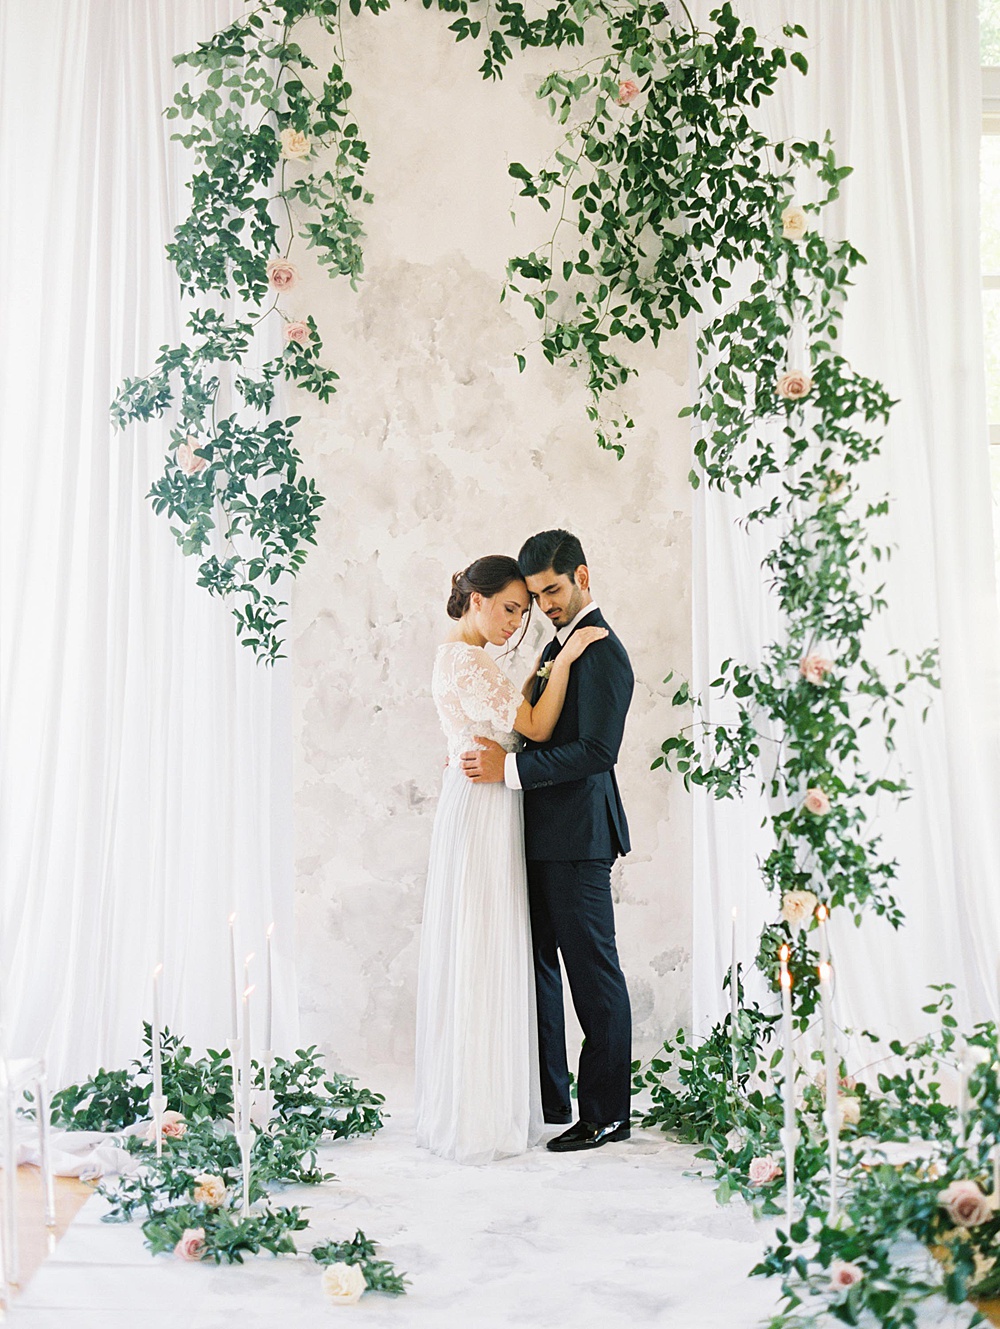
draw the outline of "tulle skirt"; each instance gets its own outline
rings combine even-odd
[[[479,1164],[522,1152],[540,1138],[543,1122],[539,1087],[534,985],[524,856],[522,794],[501,784],[472,783],[455,764],[446,769],[432,835],[421,939],[417,1011],[416,1068],[416,1136],[418,1145],[463,1163]]]

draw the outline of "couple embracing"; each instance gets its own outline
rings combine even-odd
[[[521,1152],[541,1139],[547,1126],[569,1126],[546,1146],[556,1152],[594,1148],[629,1136],[631,1037],[630,1000],[617,955],[610,877],[613,862],[631,847],[614,771],[634,682],[628,656],[591,596],[589,571],[579,539],[563,530],[542,532],[526,541],[517,559],[488,555],[454,576],[448,611],[457,628],[437,652],[431,689],[448,744],[448,760],[432,836],[421,941],[416,1044],[416,1143],[446,1157],[474,1165]],[[503,645],[524,628],[533,601],[557,629],[520,693],[484,648]],[[572,1124],[560,956],[585,1038],[578,1070],[579,1121]]]

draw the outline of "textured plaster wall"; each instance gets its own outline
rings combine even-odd
[[[515,298],[499,303],[506,260],[545,241],[552,224],[526,204],[515,208],[508,162],[540,163],[555,146],[554,129],[534,90],[553,57],[518,58],[502,84],[483,83],[472,45],[455,46],[440,15],[399,3],[385,16],[364,15],[347,29],[350,72],[361,122],[371,148],[365,278],[356,293],[312,268],[287,304],[293,315],[315,314],[342,387],[328,407],[300,396],[302,445],[309,468],[328,497],[318,545],[296,587],[291,628],[294,675],[298,963],[303,1035],[351,1072],[406,1075],[411,1063],[423,882],[444,751],[429,688],[434,649],[449,627],[443,608],[452,572],[485,552],[515,552],[527,534],[561,524],[579,533],[588,554],[596,597],[631,653],[638,682],[618,771],[635,850],[615,874],[620,948],[634,1006],[637,1052],[649,1052],[690,1010],[690,809],[684,790],[647,768],[673,722],[665,674],[688,671],[690,647],[689,450],[677,412],[686,399],[687,350],[683,333],[648,354],[631,400],[637,427],[624,462],[598,450],[589,432],[576,374],[528,352],[528,371],[519,376],[512,355],[536,334],[533,316]],[[310,48],[319,63],[328,55],[327,38],[317,32]],[[546,631],[538,624],[528,644],[537,648]]]

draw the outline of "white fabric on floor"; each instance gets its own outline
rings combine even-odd
[[[916,688],[897,730],[900,763],[916,791],[899,812],[885,795],[875,825],[900,865],[897,895],[908,920],[899,935],[876,919],[856,931],[847,916],[834,917],[833,932],[840,1023],[908,1036],[924,1028],[925,984],[955,981],[963,1018],[996,1014],[996,945],[1000,932],[1000,894],[995,887],[1000,855],[1000,646],[994,576],[978,260],[978,153],[981,109],[975,0],[881,1],[741,0],[738,17],[777,42],[782,22],[801,22],[807,31],[808,77],[790,70],[761,111],[762,125],[774,136],[817,140],[830,128],[839,161],[855,168],[822,224],[828,237],[850,239],[868,259],[848,300],[842,349],[860,373],[880,379],[897,399],[881,459],[862,471],[870,500],[891,496],[890,516],[872,524],[880,543],[898,546],[884,573],[889,608],[869,634],[867,652],[878,663],[892,646],[912,654],[940,640],[943,687],[921,725],[923,694]],[[762,922],[777,917],[777,902],[765,892],[754,863],[769,849],[762,798],[720,804],[695,795],[694,1026],[703,1031],[727,1009],[720,979],[729,964],[731,907],[739,906],[739,955],[749,965]],[[776,539],[771,528],[746,533],[734,523],[755,499],[739,500],[699,489],[694,540],[695,691],[706,694],[723,658],[756,662],[762,644],[780,634],[780,619],[765,587],[759,560]]]
[[[263,950],[264,929],[275,919],[275,1041],[285,1050],[297,1036],[297,1012],[292,966],[289,703],[286,668],[267,671],[238,643],[229,609],[196,586],[196,562],[182,557],[165,518],[155,516],[145,497],[170,440],[162,421],[113,434],[107,408],[120,381],[152,370],[160,346],[181,337],[176,279],[162,251],[186,208],[191,156],[167,140],[174,126],[161,112],[185,77],[171,62],[246,8],[241,0],[173,0],[168,4],[137,4],[130,0],[36,0],[0,6],[0,341],[0,511],[2,742],[0,757],[3,1019],[11,1055],[46,1055],[54,1084],[106,1065],[123,1066],[138,1050],[141,1017],[150,1018],[150,974],[164,961],[163,1016],[193,1042],[220,1047],[227,1035],[227,914],[237,908],[239,954]]]

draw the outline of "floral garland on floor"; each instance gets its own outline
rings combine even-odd
[[[160,1154],[157,1158],[155,1127],[122,1136],[119,1143],[136,1162],[135,1170],[97,1188],[110,1204],[105,1222],[126,1222],[143,1212],[142,1230],[152,1254],[171,1253],[183,1260],[241,1264],[248,1253],[298,1254],[293,1235],[309,1226],[299,1206],[273,1206],[267,1187],[294,1184],[317,1185],[334,1180],[334,1174],[320,1170],[317,1151],[323,1141],[372,1134],[382,1128],[382,1097],[338,1074],[328,1075],[314,1047],[298,1051],[294,1059],[275,1058],[270,1080],[274,1108],[269,1123],[252,1125],[250,1216],[242,1216],[242,1171],[239,1145],[229,1123],[233,1113],[231,1053],[211,1051],[197,1059],[179,1038],[163,1031],[163,1095],[177,1107],[164,1112]],[[124,1132],[148,1121],[152,1088],[150,1026],[145,1025],[145,1053],[124,1070],[98,1071],[91,1079],[60,1090],[52,1099],[52,1125],[69,1130]],[[333,1302],[355,1303],[365,1291],[404,1294],[407,1280],[378,1255],[378,1246],[360,1231],[349,1241],[316,1243],[308,1254],[324,1267],[323,1289]],[[251,1072],[257,1090],[264,1091],[264,1070],[254,1061]]]

